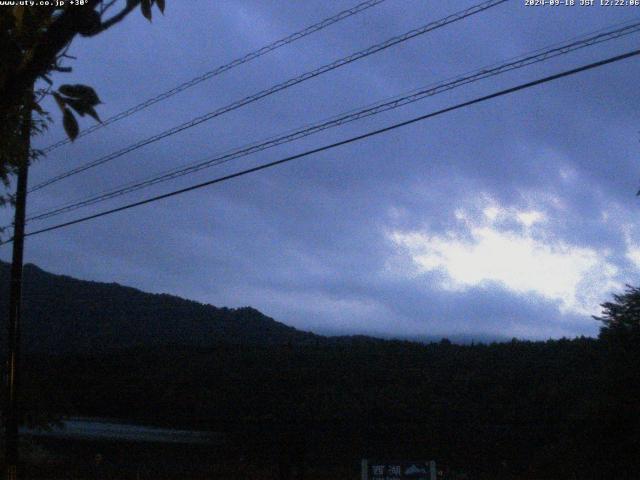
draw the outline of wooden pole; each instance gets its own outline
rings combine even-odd
[[[11,269],[8,325],[7,388],[5,430],[5,450],[6,476],[7,480],[16,480],[18,476],[19,455],[18,442],[19,444],[18,428],[20,416],[18,392],[19,387],[20,359],[20,338],[21,316],[22,282],[24,247],[24,234],[28,173],[30,150],[31,122],[31,109],[29,103],[25,102],[21,131],[24,147],[18,170],[15,205],[12,262]]]

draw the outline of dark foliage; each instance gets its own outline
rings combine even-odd
[[[52,118],[41,106],[42,100],[51,94],[62,112],[62,125],[69,138],[73,140],[80,134],[76,114],[83,116],[88,115],[99,121],[95,108],[100,102],[92,88],[85,85],[61,85],[56,92],[52,75],[71,72],[71,67],[65,65],[65,61],[74,58],[66,54],[70,45],[77,36],[93,37],[104,32],[120,22],[138,7],[149,21],[152,17],[152,8],[155,4],[162,13],[165,8],[165,0],[84,0],[80,2],[12,2],[16,5],[0,8],[0,182],[8,188],[10,179],[25,161],[30,162],[39,157],[41,152],[28,148],[28,137],[36,135],[46,128]],[[15,200],[8,194],[0,194],[0,205]],[[24,130],[31,123],[29,136]]]
[[[636,357],[619,349],[620,342],[583,338],[538,342],[518,341],[460,346],[446,341],[429,344],[378,340],[362,337],[331,339],[293,330],[251,309],[227,310],[163,295],[152,295],[114,284],[99,284],[50,275],[30,265],[27,269],[27,323],[24,342],[45,349],[27,356],[26,387],[70,414],[118,418],[150,424],[222,431],[226,442],[212,457],[272,467],[273,471],[328,470],[341,465],[356,476],[358,459],[367,457],[434,459],[451,470],[466,472],[469,478],[568,479],[636,478],[638,469],[638,366]]]

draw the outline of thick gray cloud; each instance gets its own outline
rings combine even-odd
[[[525,244],[540,261],[557,258],[581,268],[592,253],[616,272],[602,278],[580,271],[574,279],[575,294],[591,289],[605,300],[613,286],[637,282],[640,265],[632,262],[637,235],[638,142],[640,93],[636,87],[640,64],[635,58],[468,108],[224,184],[29,239],[26,259],[54,272],[103,281],[115,281],[155,292],[168,292],[218,305],[253,306],[289,324],[323,333],[367,333],[395,336],[486,334],[539,338],[596,333],[597,325],[582,311],[564,307],[557,293],[567,291],[570,278],[550,294],[532,280],[530,289],[509,283],[514,275],[488,267],[486,272],[455,272],[457,253],[438,247],[447,260],[427,269],[419,252],[433,252],[436,239],[448,238],[452,245],[471,247],[492,235],[514,248]],[[309,81],[31,195],[29,209],[34,212],[252,142],[591,31],[635,18],[640,10],[632,7],[526,7],[523,0],[513,1]],[[351,5],[350,1],[226,1],[169,2],[167,14],[149,25],[137,14],[103,36],[74,43],[74,73],[55,80],[92,83],[104,100],[100,113],[105,117]],[[32,184],[340,57],[473,4],[469,1],[389,0],[379,6],[196,87],[55,152],[32,169]],[[478,96],[635,48],[637,34],[433,97],[399,109],[87,209],[56,218],[62,221],[312,148]],[[417,235],[426,242],[409,251],[393,240],[393,234]],[[545,218],[530,228],[516,219],[531,210]],[[38,143],[44,146],[62,136],[58,121]],[[532,275],[517,257],[512,266],[524,277]],[[487,208],[502,209],[497,222],[488,222]],[[558,266],[558,278],[568,274]],[[33,223],[32,228],[55,223]],[[10,258],[4,246],[0,256]]]

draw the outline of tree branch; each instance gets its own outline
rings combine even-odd
[[[102,22],[100,28],[94,33],[88,36],[93,36],[103,32],[110,28],[121,21],[132,11],[140,4],[140,0],[134,0],[132,1],[128,1],[126,6],[118,13],[113,16],[107,20]]]
[[[33,50],[28,61],[22,64],[13,74],[8,76],[0,89],[0,109],[4,110],[18,104],[21,100],[25,90],[33,85],[38,77],[46,74],[55,63],[58,56],[79,32],[87,14],[86,8],[94,11],[97,6],[101,4],[103,0],[90,0],[83,8],[66,8],[51,24],[39,43]],[[140,4],[140,0],[127,0],[126,6],[118,13],[99,25],[96,31],[86,36],[93,36],[108,29],[122,20]]]
[[[108,2],[103,2],[101,5],[100,14],[102,15],[106,13],[118,0],[112,0]]]

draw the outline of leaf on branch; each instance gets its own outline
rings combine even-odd
[[[87,112],[85,112],[97,121],[97,122],[102,123],[101,118],[100,120],[99,116],[93,107],[88,107]]]
[[[52,94],[58,106],[63,113],[66,107],[65,104],[65,99],[56,92],[53,92]]]
[[[156,0],[156,4],[157,4],[159,10],[160,10],[162,14],[164,14],[165,6],[165,0]]]
[[[34,102],[31,102],[31,108],[38,113],[43,116],[47,114],[47,113],[36,101],[32,101]]]
[[[78,125],[75,117],[69,107],[82,117],[89,115],[100,123],[101,121],[94,107],[101,102],[94,89],[88,86],[80,84],[71,85],[66,84],[59,87],[58,91],[53,93],[54,98],[63,112],[63,122],[65,130],[72,141],[78,134]]]
[[[65,100],[67,104],[77,112],[80,116],[84,117],[85,114],[87,114],[94,118],[96,121],[101,122],[96,111],[93,106],[87,103],[81,99],[75,99],[69,98]]]
[[[79,84],[71,85],[66,84],[59,87],[58,91],[65,96],[75,98],[81,100],[90,105],[93,106],[100,104],[101,102],[94,89],[88,86]]]
[[[77,137],[79,133],[79,129],[77,121],[71,110],[65,107],[63,117],[63,125],[66,132],[70,140],[74,141]]]
[[[140,4],[141,6],[141,10],[144,17],[151,21],[152,17],[151,4],[151,0],[141,0]]]

